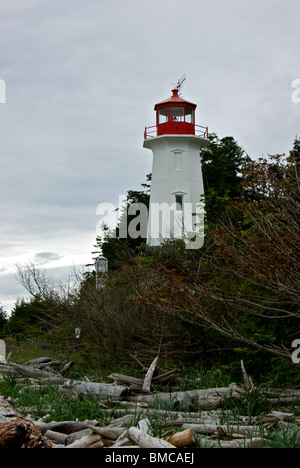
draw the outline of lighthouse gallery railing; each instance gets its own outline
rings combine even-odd
[[[195,124],[195,136],[197,136],[208,139],[208,127],[206,127]],[[157,136],[157,125],[152,126],[146,127],[145,126],[144,139],[147,139],[152,138]]]

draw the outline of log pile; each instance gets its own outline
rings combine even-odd
[[[142,448],[157,449],[204,448],[267,447],[269,443],[268,436],[270,428],[275,426],[283,429],[298,422],[292,413],[274,411],[259,418],[242,416],[238,418],[226,413],[224,406],[228,399],[243,399],[246,391],[254,392],[254,385],[241,362],[244,385],[239,387],[233,383],[228,387],[167,392],[153,392],[153,384],[172,381],[177,385],[180,381],[180,371],[176,369],[168,373],[157,369],[157,357],[148,369],[141,366],[145,376],[141,379],[115,373],[108,376],[113,383],[98,383],[86,381],[76,381],[65,378],[73,364],[51,361],[48,357],[29,362],[24,366],[11,363],[0,366],[0,372],[9,372],[42,382],[59,382],[61,393],[65,395],[79,395],[84,398],[86,394],[100,395],[105,403],[101,405],[101,411],[107,412],[105,426],[99,421],[78,421],[46,422],[42,419],[37,421],[24,418],[19,412],[12,408],[7,400],[0,398],[0,447],[27,448]],[[266,392],[266,399],[278,402],[295,401],[300,398],[300,390],[287,390],[283,393],[276,389]],[[153,426],[160,426],[160,437],[154,436]],[[294,424],[297,435],[300,439],[300,427]],[[115,406],[112,413],[110,404]],[[225,413],[228,422],[224,423]]]

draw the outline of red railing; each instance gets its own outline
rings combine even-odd
[[[145,139],[147,139],[152,138],[157,136],[157,126],[155,125],[153,126],[145,127],[144,138]],[[198,125],[195,124],[195,135],[204,138],[208,139],[208,127],[206,127]]]
[[[146,139],[158,136],[157,135],[157,126],[156,125],[152,126],[146,127],[145,126],[144,139]]]
[[[196,136],[200,136],[208,139],[208,127],[206,127],[195,124],[195,134]]]

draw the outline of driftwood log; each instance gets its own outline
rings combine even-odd
[[[129,389],[126,387],[112,384],[91,382],[69,380],[64,382],[60,389],[62,393],[69,394],[78,394],[82,395],[89,394],[97,395],[103,398],[110,398],[113,400],[118,400],[120,399],[129,393]]]
[[[171,436],[168,440],[168,442],[178,448],[181,448],[190,446],[195,444],[196,440],[195,434],[193,429],[189,428],[188,429],[178,432]]]
[[[269,429],[274,427],[287,433],[290,440],[294,437],[300,438],[299,422],[293,413],[277,411],[251,418],[241,415],[235,420],[234,416],[224,425],[224,410],[220,410],[228,398],[242,399],[254,389],[252,379],[247,374],[243,363],[241,363],[244,385],[238,387],[234,384],[227,387],[183,391],[143,393],[153,391],[154,382],[162,382],[174,377],[176,382],[180,370],[165,372],[157,367],[157,357],[148,368],[143,367],[145,378],[138,379],[120,374],[112,374],[108,376],[116,382],[112,384],[66,380],[62,374],[73,366],[71,362],[53,361],[49,358],[41,358],[22,365],[8,363],[0,364],[0,372],[6,371],[36,379],[40,382],[60,380],[60,389],[63,394],[80,395],[80,399],[90,393],[108,400],[99,402],[99,409],[105,416],[105,425],[101,427],[101,421],[80,421],[45,422],[41,420],[34,422],[25,418],[4,399],[0,397],[0,447],[19,448],[132,448],[171,449],[196,446],[200,448],[211,447],[225,448],[248,447],[267,447],[271,443],[268,439]],[[300,389],[266,389],[263,396],[267,402],[299,401]],[[159,438],[154,436],[157,423],[162,427],[166,427],[166,433]],[[118,401],[118,409],[112,408],[111,401]],[[132,388],[137,395],[133,396],[130,392]],[[169,411],[171,403],[174,410]],[[118,385],[120,381],[125,385]]]
[[[101,436],[91,431],[91,433],[80,438],[80,439],[76,440],[72,443],[71,444],[66,446],[66,448],[101,448],[105,445],[104,444],[101,439]]]
[[[129,397],[129,401],[135,401],[138,403],[144,403],[152,407],[158,407],[162,408],[167,407],[171,403],[175,403],[183,409],[189,409],[195,405],[201,409],[212,409],[222,407],[225,398],[238,398],[240,395],[240,390],[236,385],[231,385],[233,386],[208,389],[194,390],[182,392],[183,391],[167,393],[157,393],[149,395],[139,395],[136,397]]]
[[[76,421],[70,421],[52,422],[46,423],[42,421],[38,421],[34,423],[44,435],[48,431],[52,431],[61,433],[69,435],[75,433],[89,429],[89,425],[96,424],[98,421],[86,421],[82,422]]]
[[[151,391],[151,383],[154,372],[156,368],[157,362],[159,358],[159,356],[157,356],[151,364],[146,374],[142,387],[142,392],[145,393],[150,393]]]
[[[130,427],[128,431],[129,436],[141,447],[144,448],[150,448],[169,449],[173,449],[176,447],[175,446],[165,440],[153,437],[148,434],[146,434],[139,429],[135,427]]]
[[[40,379],[44,379],[50,382],[55,382],[61,378],[56,374],[29,366],[24,366],[14,363],[8,363],[10,364],[0,365],[0,373],[10,373],[20,375],[31,378]]]
[[[234,425],[232,424],[224,426],[224,425],[195,424],[183,424],[182,427],[184,429],[188,429],[192,430],[197,433],[204,434],[211,434],[209,435],[215,434],[219,435],[221,431],[225,435],[232,435],[232,433],[237,433],[242,435],[253,436],[260,436],[262,431],[261,427],[256,426]]]

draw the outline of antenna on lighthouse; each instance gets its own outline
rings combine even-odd
[[[178,95],[182,94],[180,92],[184,85],[184,83],[186,80],[186,74],[184,74],[177,82],[176,87],[178,91]]]

